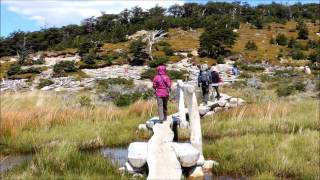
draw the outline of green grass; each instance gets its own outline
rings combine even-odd
[[[261,178],[266,176],[270,178],[318,179],[320,172],[319,164],[320,160],[319,152],[320,142],[319,136],[320,128],[318,104],[317,100],[307,100],[293,101],[278,100],[267,103],[254,104],[238,108],[229,111],[216,114],[203,120],[202,123],[203,136],[207,143],[204,148],[205,157],[211,159],[218,161],[220,165],[213,169],[213,173],[219,175],[227,174],[229,175]]]
[[[44,148],[36,153],[31,161],[24,164],[5,174],[3,179],[121,179],[129,179],[129,176],[121,176],[116,167],[112,164],[110,159],[102,157],[101,155],[93,153],[87,153],[79,151],[76,146],[70,144],[66,142],[62,142],[50,148]]]

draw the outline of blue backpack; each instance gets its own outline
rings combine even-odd
[[[207,71],[202,71],[201,70],[199,79],[202,85],[204,85],[209,86],[207,85],[211,84],[211,75],[210,71],[206,70]]]

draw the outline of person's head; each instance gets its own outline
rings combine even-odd
[[[235,64],[232,65],[234,66],[232,67],[237,68],[237,65]]]
[[[211,70],[214,71],[218,72],[217,67],[215,66],[213,66],[212,65]]]
[[[202,64],[201,67],[201,71],[205,71],[208,70],[208,65],[206,64]]]
[[[157,67],[157,71],[159,75],[163,75],[166,74],[166,67],[163,65],[161,65]]]

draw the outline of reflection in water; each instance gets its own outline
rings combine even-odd
[[[22,155],[12,156],[6,157],[6,158],[1,160],[0,165],[0,173],[2,173],[12,168],[17,165],[21,164],[25,161],[27,161],[32,159],[32,155],[30,154],[26,155]]]
[[[120,166],[124,165],[127,160],[127,157],[128,153],[127,149],[123,148],[102,148],[101,150],[100,148],[100,153],[105,157],[110,157],[114,165],[119,166]]]

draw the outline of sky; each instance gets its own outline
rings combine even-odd
[[[1,17],[0,36],[7,36],[11,33],[18,30],[27,31],[36,31],[46,27],[59,27],[70,24],[80,24],[81,20],[89,17],[101,15],[102,11],[108,14],[115,14],[120,12],[126,8],[130,9],[135,6],[139,6],[144,9],[148,9],[153,7],[157,4],[162,7],[168,7],[174,4],[182,4],[185,2],[193,2],[206,3],[208,0],[133,0],[80,0],[0,0],[1,10]],[[319,3],[319,0],[273,0],[274,2],[286,4],[291,4],[299,2],[304,3]],[[242,0],[242,2],[248,2],[249,4],[254,6],[258,4],[269,4],[271,0]],[[232,2],[235,0],[213,0],[211,1],[226,2]]]

